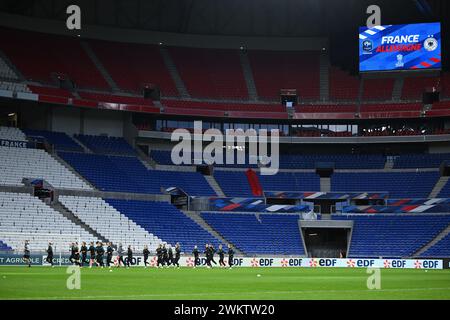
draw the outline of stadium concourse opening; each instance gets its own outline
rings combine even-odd
[[[351,230],[350,228],[322,227],[304,227],[302,231],[308,256],[312,258],[316,257],[333,258],[345,258],[348,248]]]

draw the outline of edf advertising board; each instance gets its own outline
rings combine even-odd
[[[371,28],[365,27],[359,27],[359,72],[384,71],[422,70],[425,69],[441,69],[441,27],[439,22],[435,23],[425,23],[398,25],[391,25],[375,26]]]

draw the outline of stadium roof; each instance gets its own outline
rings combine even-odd
[[[172,0],[34,0],[1,0],[0,11],[33,17],[48,19],[66,20],[66,7],[72,3],[81,6],[83,22],[90,25],[96,25],[145,30],[194,34],[221,35],[296,37],[313,36],[329,36],[338,32],[348,32],[365,23],[367,6],[374,4],[380,5],[382,12],[382,23],[390,24],[440,20],[443,15],[448,16],[450,5],[444,0],[348,0],[342,1],[328,0]]]

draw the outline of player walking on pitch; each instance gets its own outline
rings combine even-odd
[[[53,243],[49,242],[47,250],[47,254],[46,261],[47,263],[51,264],[52,267],[54,267],[53,262],[53,251],[52,244]]]
[[[31,267],[31,262],[29,246],[29,240],[25,240],[24,249],[24,255],[23,257],[26,264],[28,264],[28,267]]]

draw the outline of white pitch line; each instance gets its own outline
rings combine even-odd
[[[130,295],[122,296],[118,295],[100,296],[87,296],[77,297],[71,296],[49,297],[37,297],[15,298],[2,298],[5,300],[43,300],[47,299],[52,300],[73,299],[77,300],[86,299],[119,299],[124,297],[127,298],[136,298],[176,297],[205,296],[238,295],[253,295],[268,294],[272,295],[283,294],[295,294],[318,293],[365,293],[388,292],[406,292],[429,291],[435,291],[450,290],[450,287],[444,287],[440,288],[419,288],[387,289],[371,290],[367,289],[361,290],[311,290],[289,291],[271,291],[249,292],[232,292],[216,293],[212,292],[198,293],[178,293],[156,294]]]

